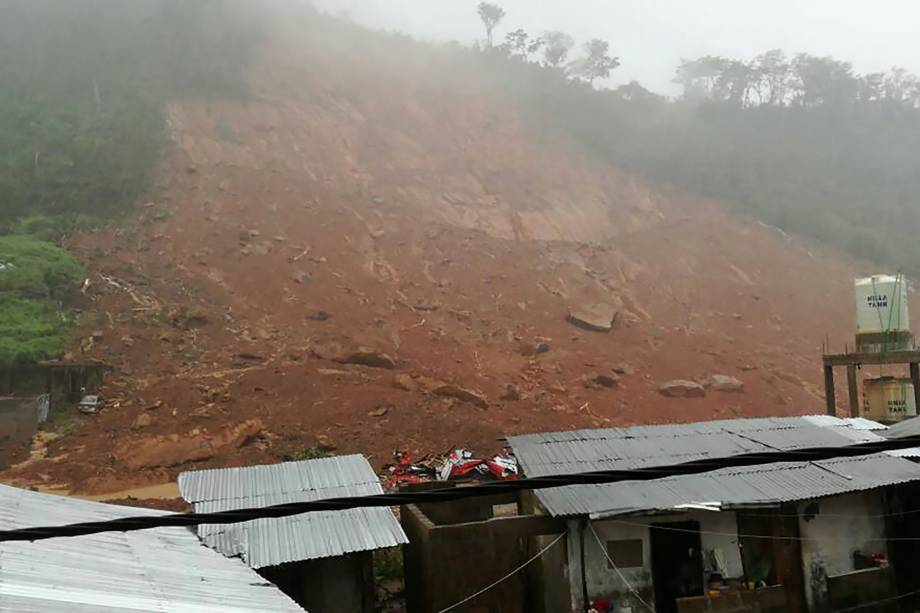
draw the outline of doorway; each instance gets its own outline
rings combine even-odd
[[[691,596],[700,596],[704,594],[703,563],[701,548],[700,526],[698,521],[659,523],[650,525],[650,538],[652,573],[657,613],[677,613],[676,599]]]

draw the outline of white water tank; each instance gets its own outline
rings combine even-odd
[[[873,334],[891,332],[910,332],[908,308],[907,282],[903,276],[880,275],[855,280],[855,289],[857,320],[857,334]]]
[[[895,377],[881,377],[867,380],[863,384],[864,395],[863,416],[872,420],[889,423],[917,416],[917,410],[912,383],[909,378]]]

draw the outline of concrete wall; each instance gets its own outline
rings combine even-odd
[[[818,501],[801,503],[798,508],[800,515],[799,523],[802,540],[802,559],[806,598],[812,612],[828,611],[826,576],[855,571],[853,553],[858,550],[866,554],[887,553],[884,518],[876,517],[885,513],[884,494],[879,490],[826,498]],[[810,512],[818,511],[813,518],[807,519]]]
[[[257,571],[308,611],[330,613],[371,613],[375,612],[372,552],[360,552],[345,555],[267,567]]]
[[[649,524],[658,523],[697,521],[700,525],[703,552],[714,549],[720,549],[725,561],[727,578],[739,578],[744,575],[740,551],[738,545],[736,516],[731,512],[718,512],[693,511],[685,514],[664,516],[623,518],[619,520],[599,520],[592,523],[605,548],[608,540],[641,539],[643,544],[643,567],[620,569],[624,577],[644,600],[651,603],[653,599],[652,564]],[[641,611],[645,609],[632,595],[615,570],[609,567],[604,552],[588,529],[585,534],[585,579],[587,583],[589,598],[610,598],[618,606],[631,606],[634,611]],[[573,610],[582,610],[583,595],[580,556],[580,539],[576,522],[572,522],[568,539],[568,555],[570,584]]]

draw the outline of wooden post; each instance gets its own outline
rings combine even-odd
[[[824,369],[825,392],[827,415],[836,416],[836,403],[834,385],[834,377],[833,366],[825,364]]]
[[[850,417],[860,417],[860,408],[858,394],[857,372],[856,363],[847,364],[847,376]]]
[[[916,362],[910,362],[910,373],[914,394],[916,406],[920,409],[920,365]]]

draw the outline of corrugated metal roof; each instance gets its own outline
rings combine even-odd
[[[671,511],[683,505],[704,503],[708,506],[720,506],[725,509],[770,505],[824,497],[920,480],[920,466],[910,461],[884,454],[814,462],[779,463],[753,467],[724,469],[703,474],[668,478],[645,482],[625,482],[603,485],[584,485],[555,488],[538,492],[542,504],[553,516],[590,515],[606,517],[632,514]]]
[[[585,430],[513,436],[508,439],[525,474],[530,477],[603,470],[627,469],[684,462],[700,459],[723,457],[746,453],[841,445],[880,440],[879,434],[831,416],[721,420],[674,425],[640,426],[630,428]]]
[[[920,435],[920,417],[916,417],[899,422],[891,426],[890,426],[884,434],[885,437],[890,438],[897,438],[909,436],[915,436]]]
[[[721,420],[674,425],[645,426],[617,429],[580,430],[509,437],[509,442],[526,476],[532,477],[604,470],[615,470],[667,465],[701,459],[726,457],[738,454],[854,444],[882,440],[874,431],[885,427],[867,420],[818,416]],[[696,502],[722,501],[728,504],[763,504],[772,498],[778,503],[790,495],[805,498],[824,495],[811,478],[811,470],[820,471],[819,477],[830,473],[807,463],[786,465],[804,480],[800,490],[792,479],[784,490],[787,477],[781,465],[769,472],[750,470],[682,477],[685,481],[654,482],[611,486],[575,486],[535,492],[550,514],[563,515],[615,511],[625,513]],[[835,493],[867,488],[861,486],[842,489],[849,481],[838,481]],[[776,469],[784,472],[776,488],[770,488]],[[912,464],[889,454],[881,454],[892,462]],[[909,472],[914,468],[893,464]]]
[[[239,561],[227,559],[204,546],[189,529],[181,528],[160,528],[127,533],[104,533],[88,536],[49,539],[32,543],[9,542],[0,544],[0,610],[21,613],[66,613],[110,611],[207,612],[303,611],[292,600]],[[159,515],[161,511],[124,507],[48,495],[0,485],[0,528],[9,529],[111,519],[128,516]]]
[[[264,519],[228,525],[203,524],[198,527],[199,536],[205,543],[228,556],[239,556],[253,568],[397,546],[409,542],[392,511],[384,507],[338,511],[307,513],[279,519]],[[179,475],[178,481],[181,495],[194,506],[196,512],[208,512],[257,507],[294,502],[378,494],[383,492],[378,478],[365,458],[361,454],[270,465],[186,472]]]

